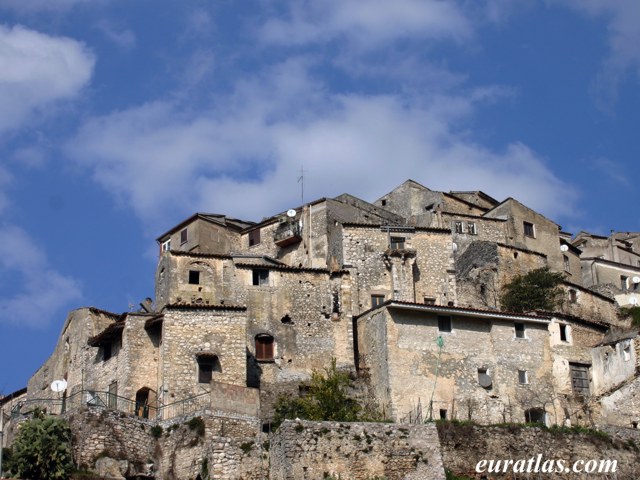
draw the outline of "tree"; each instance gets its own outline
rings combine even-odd
[[[503,310],[521,313],[525,312],[538,310],[553,311],[560,303],[564,291],[558,285],[564,280],[563,274],[550,271],[548,267],[543,267],[529,272],[526,274],[517,276],[509,283],[502,288],[501,303]]]
[[[274,426],[278,426],[284,419],[293,419],[298,418],[317,421],[344,421],[348,422],[380,420],[380,415],[369,408],[365,408],[354,399],[349,396],[349,392],[351,381],[348,373],[337,370],[335,358],[330,367],[323,372],[313,371],[308,391],[303,397],[293,397],[281,396],[276,403],[275,409]]]
[[[64,480],[68,479],[73,469],[73,462],[70,444],[71,438],[71,432],[67,422],[61,419],[41,414],[36,414],[33,419],[26,421],[21,426],[12,448],[11,469],[14,474],[21,478],[48,480]]]

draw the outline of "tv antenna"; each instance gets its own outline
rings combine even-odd
[[[302,184],[301,185],[301,203],[304,204],[304,175],[306,171],[304,169],[302,165],[300,171],[300,175],[298,178],[297,182]]]

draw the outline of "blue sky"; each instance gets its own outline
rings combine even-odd
[[[299,170],[304,167],[306,200],[348,192],[372,201],[409,177],[441,191],[480,189],[500,200],[511,195],[550,217],[569,231],[640,231],[637,209],[640,145],[640,3],[635,0],[401,0],[247,1],[54,0],[3,0],[0,4],[0,394],[18,390],[51,353],[68,310],[89,305],[121,313],[153,293],[153,274],[158,253],[154,238],[195,211],[222,213],[253,221],[300,204]]]

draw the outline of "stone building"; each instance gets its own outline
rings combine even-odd
[[[512,198],[499,202],[483,192],[435,192],[410,179],[372,204],[347,194],[324,198],[256,222],[233,219],[221,214],[195,214],[158,237],[159,257],[155,280],[155,299],[142,302],[140,311],[117,314],[90,307],[70,312],[53,354],[28,382],[26,398],[11,409],[19,415],[38,405],[58,414],[79,404],[117,409],[145,419],[169,420],[178,410],[184,413],[204,408],[268,425],[278,394],[297,394],[314,370],[323,369],[335,358],[338,367],[359,374],[376,400],[391,418],[403,421],[420,417],[472,418],[480,422],[540,420],[550,423],[586,422],[574,399],[599,396],[590,420],[598,422],[612,382],[597,354],[610,326],[622,327],[613,296],[601,286],[605,273],[593,269],[612,261],[626,273],[629,291],[635,284],[637,236],[628,234],[608,240],[582,233],[573,240],[555,223]],[[565,299],[558,311],[520,314],[500,311],[499,292],[514,276],[543,266],[565,274]],[[634,374],[626,365],[614,379],[617,386],[631,381]],[[66,380],[67,390],[54,395],[49,388],[53,380]],[[618,249],[609,259],[601,256],[604,240]]]

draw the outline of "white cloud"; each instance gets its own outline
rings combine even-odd
[[[125,50],[130,50],[136,46],[137,40],[134,32],[129,29],[116,26],[112,22],[105,20],[101,20],[96,26],[108,39],[121,48]]]
[[[437,39],[446,38],[460,40],[468,37],[472,32],[472,26],[455,1],[439,0],[396,0],[392,2],[385,0],[328,0],[320,2],[309,0],[297,0],[289,3],[288,19],[270,19],[263,27],[262,34],[264,39],[270,42],[285,44],[302,44],[348,39],[352,40],[361,47],[369,47],[403,38],[430,38]]]
[[[243,82],[234,94],[211,109],[189,114],[170,102],[156,102],[88,121],[68,148],[69,153],[81,164],[92,170],[95,181],[130,205],[148,226],[161,223],[177,212],[185,215],[195,210],[224,213],[254,220],[300,203],[300,189],[296,181],[301,164],[308,171],[306,200],[348,192],[372,201],[409,177],[437,189],[481,189],[498,198],[513,196],[552,217],[571,213],[575,200],[575,191],[556,178],[539,156],[524,145],[515,142],[497,153],[475,143],[456,130],[477,109],[477,104],[501,95],[500,89],[480,89],[463,96],[341,95],[329,93],[324,85],[308,77],[306,60],[292,60],[271,71],[268,75]]]
[[[640,80],[640,3],[636,0],[554,0],[559,3],[567,5],[578,11],[594,17],[606,17],[608,24],[610,51],[609,57],[605,60],[600,74],[595,83],[595,89],[604,108],[610,107],[617,97],[617,88],[623,76],[627,73],[629,69],[634,70]]]
[[[33,327],[43,327],[64,307],[81,296],[79,284],[74,280],[57,272],[49,266],[44,252],[37,246],[26,232],[17,226],[0,226],[0,272],[4,289],[8,289],[8,285],[19,285],[18,291],[3,292],[0,298],[0,323],[10,323]]]
[[[49,36],[17,25],[12,28],[0,25],[0,132],[19,127],[35,111],[43,108],[58,100],[72,98],[90,79],[95,61],[94,56],[80,43],[70,38]]]

